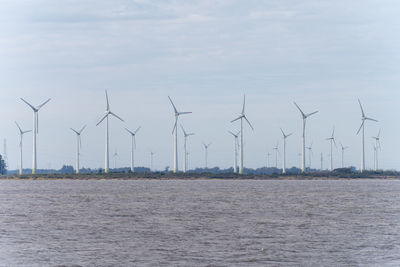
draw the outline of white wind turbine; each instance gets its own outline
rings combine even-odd
[[[305,114],[296,103],[295,101],[294,103],[300,112],[302,116],[303,121],[302,134],[302,163],[301,170],[304,174],[305,170],[305,133],[306,119],[312,115],[318,112],[319,111],[315,111],[311,113]]]
[[[153,156],[157,153],[150,151],[150,157],[151,155],[150,164],[150,172],[154,171],[153,170]]]
[[[271,155],[268,151],[267,153],[267,166],[265,167],[269,168],[270,166],[269,161],[270,163],[269,159]]]
[[[203,145],[205,149],[205,169],[209,168],[208,167],[207,162],[208,164],[208,149],[211,144],[212,143],[206,144],[203,142]]]
[[[184,162],[184,171],[186,174],[188,167],[188,160],[187,143],[187,138],[190,136],[194,135],[194,133],[186,133],[186,132],[183,127],[184,126],[180,125],[184,135],[184,155],[185,153]]]
[[[178,172],[178,147],[177,130],[177,126],[178,118],[180,115],[189,114],[193,112],[178,112],[178,111],[173,102],[171,98],[168,96],[169,99],[173,107],[174,111],[175,119],[175,123],[173,129],[172,134],[176,134],[174,136],[174,167],[173,172],[176,173]]]
[[[106,120],[106,131],[105,150],[105,173],[109,173],[109,115],[112,115],[118,119],[122,121],[124,121],[124,120],[111,111],[110,108],[108,97],[107,90],[105,90],[106,100],[106,105],[107,103],[105,114],[103,117],[96,125],[97,127],[105,118]]]
[[[241,114],[235,119],[230,122],[233,122],[240,119],[240,147],[239,145],[240,151],[240,158],[239,173],[242,174],[243,174],[243,119],[245,119],[247,123],[248,123],[252,130],[254,130],[253,126],[251,124],[247,118],[245,114],[245,96],[244,94],[243,101],[243,105]]]
[[[279,167],[278,166],[278,155],[279,151],[278,144],[278,140],[277,143],[275,147],[273,147],[273,150],[275,150],[275,168]]]
[[[133,132],[129,130],[129,129],[125,127],[125,129],[131,136],[131,171],[133,174],[134,170],[134,149],[136,149],[136,142],[135,137],[137,132],[140,130],[141,126],[140,126]]]
[[[336,148],[337,148],[336,141],[335,143],[334,133],[335,129],[334,127],[332,133],[331,137],[325,139],[329,141],[330,141],[330,171],[334,170],[333,169],[333,155],[332,146],[332,142],[334,143]]]
[[[362,123],[360,127],[357,132],[357,134],[359,133],[362,128],[361,145],[361,166],[360,170],[362,173],[365,169],[365,158],[364,139],[364,125],[366,120],[368,120],[378,122],[377,120],[367,117],[366,116],[362,107],[360,100],[358,99],[362,115],[361,117]]]
[[[340,143],[342,152],[342,168],[344,168],[344,153],[345,149],[350,148],[347,146],[343,146],[342,143]]]
[[[309,169],[311,169],[311,155],[313,154],[312,150],[312,146],[313,142],[312,141],[309,147],[305,147],[307,150],[308,148],[309,154]]]
[[[282,129],[282,128],[279,129],[281,130],[283,137],[283,162],[282,173],[285,174],[286,172],[286,138],[292,135],[292,133],[286,135]]]
[[[44,105],[50,101],[50,98],[44,102],[40,105],[35,107],[22,98],[19,98],[24,102],[25,102],[28,106],[32,108],[33,112],[33,150],[32,169],[32,174],[36,174],[37,168],[37,149],[36,136],[38,133],[38,124],[39,126],[38,117],[38,112]]]
[[[228,131],[234,138],[234,159],[233,172],[236,173],[237,173],[237,156],[238,154],[237,149],[239,145],[238,139],[240,131],[236,134],[232,133],[234,132]]]
[[[375,167],[375,171],[379,170],[378,169],[378,148],[379,150],[381,149],[380,140],[380,133],[381,131],[380,128],[377,136],[374,136],[371,138],[375,139],[375,143],[376,143],[374,147],[375,159],[374,163]]]
[[[24,134],[32,131],[32,130],[23,131],[20,127],[16,121],[15,123],[17,126],[19,130],[20,134],[20,144],[19,142],[20,154],[19,175],[22,175],[23,169],[23,158],[22,154],[23,155],[22,151],[23,151],[22,147],[23,141],[23,136]]]
[[[80,131],[78,131],[72,128],[69,128],[76,134],[77,138],[77,142],[76,157],[76,174],[79,174],[80,166],[80,148],[82,147],[81,140],[81,134],[85,128],[86,126],[86,125],[82,127]]]

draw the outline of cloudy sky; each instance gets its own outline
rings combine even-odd
[[[104,125],[94,126],[105,111],[104,89],[108,89],[112,111],[121,116],[126,123],[111,119],[110,145],[111,155],[118,152],[117,166],[129,166],[129,136],[124,129],[143,126],[137,136],[137,165],[149,167],[151,150],[155,152],[154,163],[157,170],[173,164],[173,139],[171,133],[174,121],[173,111],[167,97],[171,96],[179,110],[194,112],[180,120],[187,130],[196,134],[189,139],[189,168],[204,166],[204,151],[201,142],[212,142],[209,152],[209,166],[230,167],[233,160],[233,140],[226,130],[238,131],[239,123],[229,123],[241,111],[242,97],[246,94],[246,112],[255,129],[245,128],[245,166],[254,168],[266,165],[267,154],[278,141],[282,151],[280,127],[293,134],[287,141],[288,166],[298,165],[298,155],[300,151],[301,116],[293,104],[294,100],[307,112],[320,111],[307,122],[307,144],[313,143],[312,166],[320,166],[320,153],[324,154],[324,167],[328,166],[329,144],[326,140],[335,125],[337,142],[350,147],[345,154],[347,165],[360,166],[360,136],[355,135],[361,121],[357,98],[361,98],[366,114],[380,121],[366,124],[366,168],[373,168],[373,136],[381,129],[380,167],[400,169],[399,145],[400,53],[400,18],[398,14],[400,3],[396,0],[356,0],[352,1],[290,0],[248,1],[232,0],[170,1],[122,0],[64,1],[34,0],[8,1],[0,0],[0,139],[6,139],[9,165],[11,169],[18,168],[18,149],[19,137],[14,121],[18,121],[24,129],[32,129],[32,110],[18,99],[22,97],[37,106],[48,98],[53,98],[39,113],[38,168],[59,168],[64,164],[74,164],[75,136],[70,129],[88,125],[82,136],[82,166],[94,168],[104,167]],[[31,167],[32,134],[27,134],[24,139],[24,166]],[[334,167],[340,166],[340,150],[334,150]],[[183,139],[180,131],[180,153],[183,145]],[[181,152],[180,165],[182,169],[183,157]],[[274,164],[272,155],[269,163]],[[114,167],[113,158],[109,164]]]

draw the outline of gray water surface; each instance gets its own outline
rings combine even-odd
[[[25,181],[1,180],[0,185],[0,266],[55,266],[59,265],[104,266],[274,266],[334,266],[400,266],[400,181],[367,180],[347,181],[253,181],[249,180],[233,181],[222,180],[184,181],[77,181],[71,180],[39,181]]]

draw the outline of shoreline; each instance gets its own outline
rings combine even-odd
[[[188,174],[180,173],[176,174],[168,173],[111,173],[107,174],[38,174],[34,175],[28,174],[20,175],[4,175],[0,176],[0,180],[289,180],[287,181],[296,180],[400,180],[400,174],[386,174],[366,173],[336,174],[320,173],[298,174],[276,175],[255,175],[249,174],[241,175],[232,173],[226,174],[212,174],[208,173],[198,174]]]

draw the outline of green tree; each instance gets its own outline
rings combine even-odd
[[[0,156],[0,174],[6,174],[7,170],[7,167],[5,162],[1,154]]]

